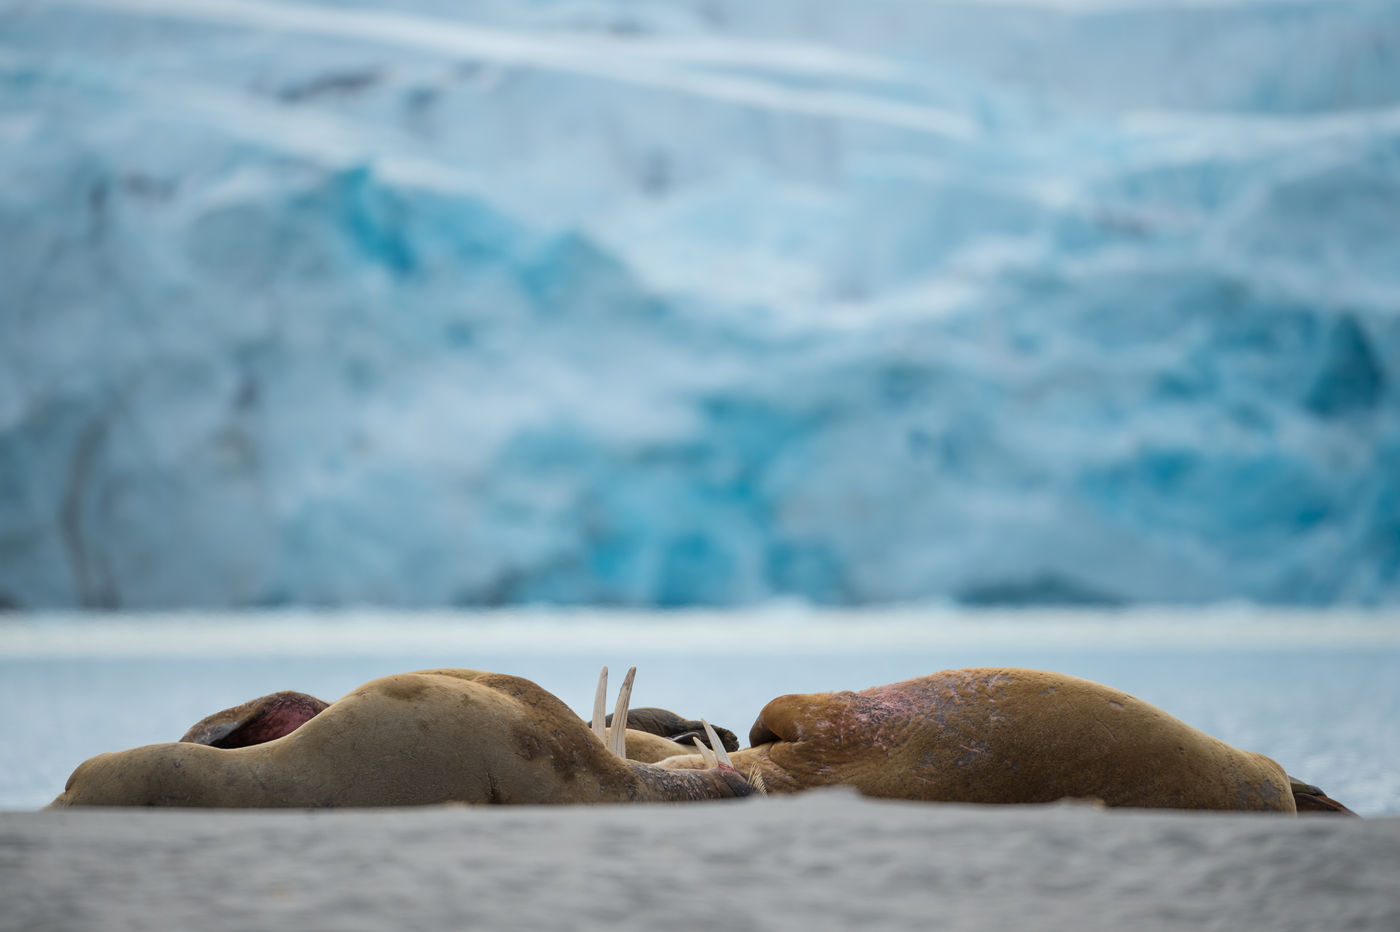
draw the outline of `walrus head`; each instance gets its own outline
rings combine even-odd
[[[702,718],[699,723],[709,742],[709,747],[696,736],[691,737],[692,742],[704,760],[706,772],[711,776],[715,791],[719,796],[742,797],[754,795],[765,795],[766,791],[757,770],[747,777],[735,767],[726,750],[725,743],[710,724]],[[595,697],[591,727],[594,733],[615,756],[626,760],[626,734],[628,723],[630,698],[636,671],[635,665],[629,669],[619,690],[613,715],[606,715],[606,696],[608,680],[608,669],[605,665],[601,670]]]
[[[767,790],[760,771],[756,765],[746,776],[735,767],[714,727],[702,718],[700,723],[710,742],[708,747],[697,738],[692,738],[692,742],[697,751],[709,766],[717,772],[718,776],[736,790],[735,796],[754,795],[767,795]],[[738,791],[741,784],[744,790]]]

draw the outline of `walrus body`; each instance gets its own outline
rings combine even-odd
[[[415,805],[450,802],[551,804],[725,798],[753,791],[734,771],[685,775],[621,759],[612,753],[566,705],[536,684],[516,677],[465,670],[432,670],[387,677],[365,684],[283,736],[251,746],[227,749],[186,742],[153,745],[97,756],[78,766],[52,807],[81,806],[298,807]]]
[[[1091,798],[1113,806],[1195,809],[1296,811],[1289,777],[1278,764],[1263,755],[1236,749],[1119,690],[1074,677],[1035,670],[988,668],[948,671],[864,691],[782,696],[765,705],[750,733],[751,747],[732,754],[734,766],[747,773],[756,767],[769,792],[793,792],[826,785],[850,785],[874,797],[969,803],[1042,803],[1068,798]],[[662,766],[676,768],[704,766],[697,756],[664,761]]]
[[[282,691],[257,698],[209,715],[190,728],[179,741],[207,745],[218,748],[240,748],[268,742],[289,734],[326,709],[330,704],[309,694],[293,691]],[[628,726],[625,731],[625,757],[630,760],[652,763],[674,756],[693,753],[694,745],[681,742],[694,738],[708,743],[700,721],[687,719],[667,710],[642,708],[628,711]],[[737,738],[725,728],[715,728],[727,750],[738,750]],[[613,726],[613,714],[606,715],[606,726]]]
[[[628,710],[627,727],[629,732],[638,731],[665,738],[670,742],[679,743],[687,753],[693,746],[689,743],[694,740],[707,745],[710,743],[701,720],[691,720],[665,709],[646,707]],[[722,747],[730,753],[739,749],[738,737],[723,727],[711,725],[721,740]],[[610,727],[613,723],[613,715],[607,715],[606,722]]]
[[[683,756],[695,753],[694,746],[680,743],[650,732],[628,728],[625,737],[625,754],[627,759],[638,762],[655,763],[677,756]]]

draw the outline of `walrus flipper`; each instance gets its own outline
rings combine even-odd
[[[308,694],[294,691],[283,691],[260,697],[210,715],[190,728],[179,742],[230,749],[247,747],[267,742],[291,733],[328,707],[328,703]]]
[[[1305,783],[1289,776],[1292,793],[1298,813],[1309,812],[1356,816],[1355,812],[1339,802],[1327,796],[1323,790],[1314,785]]]

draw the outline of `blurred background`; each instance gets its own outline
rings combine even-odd
[[[673,704],[744,732],[761,702],[784,690],[854,688],[968,663],[1045,665],[1130,689],[1226,739],[1263,751],[1362,811],[1400,811],[1400,119],[1400,3],[1386,0],[424,0],[0,0],[0,608],[0,806],[41,805],[85,755],[176,736],[203,714],[277,688],[337,696],[367,678],[422,666],[477,666],[532,676],[583,709],[598,667],[644,661],[636,704]]]
[[[737,605],[784,597],[837,606],[934,599],[974,605],[1172,603],[1396,604],[1400,579],[1400,4],[1373,0],[1152,2],[854,0],[288,3],[247,0],[4,0],[0,15],[0,602],[12,608],[331,605],[464,606],[534,603],[634,606]]]

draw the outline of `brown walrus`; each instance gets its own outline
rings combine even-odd
[[[288,734],[327,708],[330,703],[305,693],[294,691],[281,691],[254,699],[209,715],[192,726],[179,740],[222,748],[239,748],[267,742]],[[626,709],[625,755],[628,759],[654,763],[668,757],[693,753],[692,739],[709,745],[702,721],[687,719],[671,711],[657,708]],[[736,751],[739,745],[735,734],[721,727],[712,726],[726,751]],[[613,726],[614,714],[606,715],[606,726]],[[606,687],[605,667],[599,685]]]
[[[625,759],[615,752],[625,732],[613,730],[608,745],[555,696],[526,679],[471,670],[439,669],[386,677],[367,683],[275,740],[229,749],[189,742],[152,745],[98,756],[79,765],[50,807],[83,806],[300,807],[417,805],[449,802],[546,804],[713,799],[746,796],[755,792],[746,779],[727,764],[694,772],[668,770]],[[619,716],[625,724],[625,697],[619,697]]]
[[[295,691],[282,691],[254,699],[212,714],[195,724],[178,740],[220,748],[240,748],[268,742],[290,733],[329,707],[329,703],[311,695]],[[680,741],[703,735],[702,725],[665,710],[645,709],[629,710],[625,739],[625,757],[630,760],[652,763],[674,756],[693,754],[694,746]],[[726,749],[738,750],[737,740],[728,730],[716,728]],[[690,726],[689,730],[677,731],[672,727],[677,721]],[[610,727],[615,716],[607,715],[606,721]],[[642,719],[640,728],[634,728],[638,718]],[[667,732],[675,733],[673,737],[665,737]]]
[[[732,754],[733,765],[745,773],[756,771],[769,792],[793,792],[826,785],[848,785],[874,797],[968,803],[1042,803],[1068,798],[1095,799],[1109,806],[1297,812],[1294,789],[1321,792],[1291,780],[1280,765],[1263,755],[1235,748],[1120,690],[1066,675],[1026,669],[987,668],[954,670],[861,691],[782,696],[766,704],[750,732],[751,747]],[[660,766],[676,769],[707,766],[701,756],[665,760]]]

